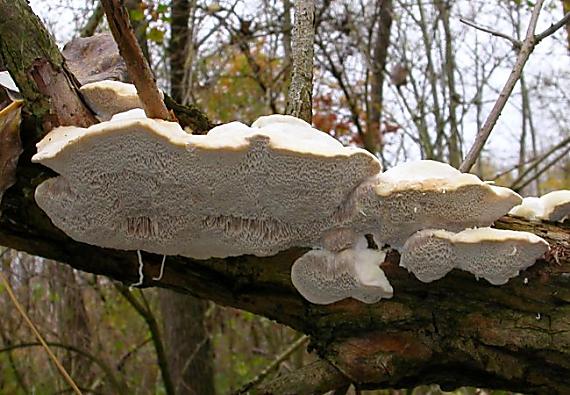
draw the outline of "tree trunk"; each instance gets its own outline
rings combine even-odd
[[[176,394],[210,395],[215,393],[213,366],[213,353],[208,333],[205,328],[205,312],[207,308],[207,302],[196,298],[190,295],[182,295],[166,289],[160,289],[158,293],[161,308],[163,335],[168,363]],[[185,70],[190,34],[188,26],[191,6],[188,0],[172,0],[171,5],[172,14],[171,31],[171,38],[169,47],[171,94],[174,100],[182,102],[187,95],[186,88],[184,82]]]
[[[371,62],[371,76],[369,100],[369,114],[367,122],[367,129],[363,137],[364,148],[374,154],[382,151],[382,132],[381,127],[383,99],[383,89],[389,44],[390,44],[390,33],[393,16],[393,5],[392,0],[382,0],[379,5],[378,17],[378,24]]]
[[[295,14],[293,33],[292,64],[292,70],[291,81],[288,93],[286,113],[305,120],[310,123],[312,118],[312,91],[314,39],[315,35],[314,26],[314,11],[315,9],[313,0],[295,0],[294,4]]]
[[[55,294],[59,296],[56,306],[56,312],[58,327],[58,337],[67,344],[90,353],[92,341],[89,321],[81,287],[76,278],[74,271],[71,267],[52,264],[48,273],[50,276],[50,286]],[[65,355],[62,362],[67,371],[80,383],[90,383],[93,377],[90,368],[91,362],[80,355],[65,350]]]
[[[213,367],[213,354],[208,331],[206,330],[204,317],[207,307],[207,302],[188,295],[177,293],[167,289],[159,289],[159,298],[162,318],[163,336],[170,371],[176,394],[210,395],[215,393]]]

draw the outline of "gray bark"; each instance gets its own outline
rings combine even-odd
[[[286,113],[305,120],[310,123],[312,119],[312,90],[314,42],[315,33],[314,28],[314,0],[295,0],[295,18],[293,30],[292,67],[291,83],[288,92],[288,96]]]

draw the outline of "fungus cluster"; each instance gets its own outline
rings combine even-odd
[[[495,284],[503,283],[531,264],[545,252],[546,243],[531,234],[466,228],[487,227],[523,200],[511,190],[491,185],[470,174],[463,174],[447,165],[431,161],[407,163],[382,173],[379,161],[365,150],[344,146],[332,137],[293,117],[280,115],[261,117],[250,126],[235,121],[216,127],[206,135],[189,135],[176,123],[145,118],[133,88],[120,83],[101,82],[84,86],[82,90],[89,104],[104,121],[88,128],[62,127],[53,130],[40,142],[33,160],[54,169],[60,176],[43,182],[36,190],[36,201],[56,226],[76,240],[104,247],[146,251],[166,255],[180,255],[200,259],[248,254],[267,256],[291,247],[314,247],[294,263],[291,276],[293,284],[304,297],[313,303],[328,304],[349,297],[368,303],[391,297],[393,290],[380,267],[385,255],[382,251],[368,248],[364,235],[371,234],[378,246],[388,245],[402,250],[402,264],[423,281],[433,281],[454,268],[466,270]]]

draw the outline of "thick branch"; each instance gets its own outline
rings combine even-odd
[[[156,82],[149,65],[138,43],[135,35],[130,24],[128,14],[126,8],[122,5],[120,0],[100,0],[106,14],[110,29],[117,44],[121,55],[126,63],[128,72],[136,88],[146,114],[150,118],[155,118],[167,120],[173,120],[173,117],[166,107],[162,98],[156,86]]]
[[[73,125],[86,127],[97,122],[93,114],[86,106],[78,93],[78,85],[73,75],[67,70],[63,58],[53,40],[40,21],[33,13],[25,0],[0,0],[0,57],[14,79],[19,88],[26,103],[26,107],[41,123],[45,133],[58,125]],[[41,137],[41,133],[34,133],[33,139]],[[22,43],[26,43],[24,51]]]
[[[104,15],[105,15],[101,2],[98,2],[96,6],[91,15],[87,21],[85,25],[80,32],[80,37],[88,37],[93,36]]]

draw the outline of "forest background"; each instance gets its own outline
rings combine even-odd
[[[407,160],[430,158],[458,165],[480,129],[515,61],[517,52],[511,42],[463,23],[463,19],[522,40],[534,2],[510,0],[482,1],[348,1],[322,0],[315,3],[313,125],[348,144],[362,146],[380,157],[386,169]],[[87,274],[60,264],[7,249],[2,254],[2,267],[30,317],[36,322],[68,370],[86,393],[115,393],[119,387],[123,393],[169,393],[164,377],[168,375],[176,393],[233,393],[275,361],[266,378],[298,368],[315,358],[305,350],[307,339],[291,329],[252,314],[162,290],[130,290],[103,277]],[[195,104],[216,124],[236,120],[249,124],[260,115],[285,112],[291,70],[293,6],[290,0],[232,1],[160,1],[126,0],[132,22],[161,87],[180,102]],[[568,116],[570,72],[570,24],[536,47],[473,173],[528,195],[540,195],[552,190],[570,187],[570,120]],[[65,393],[69,389],[48,362],[0,285],[0,391],[4,393]],[[73,37],[90,35],[108,30],[98,0],[35,0],[29,2],[61,46]],[[546,1],[536,30],[542,31],[570,10],[570,1]],[[416,393],[440,393],[436,386],[417,389]],[[465,394],[482,390],[464,389]]]

